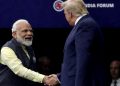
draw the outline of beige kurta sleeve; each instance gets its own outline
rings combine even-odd
[[[25,67],[23,65],[20,59],[18,59],[16,55],[12,49],[8,47],[3,47],[1,50],[0,62],[5,65],[6,65],[17,75],[26,79],[36,82],[42,83],[43,79],[45,76],[45,75],[39,73]]]

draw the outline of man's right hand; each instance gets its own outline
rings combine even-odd
[[[54,86],[60,83],[57,77],[58,76],[54,74],[50,74],[52,75],[46,76],[44,77],[43,81],[44,85],[50,86]]]

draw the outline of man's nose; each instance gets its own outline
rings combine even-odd
[[[33,36],[33,32],[29,31],[27,33],[28,36]]]

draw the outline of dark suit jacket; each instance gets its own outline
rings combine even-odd
[[[98,26],[94,20],[88,15],[87,15],[83,17],[79,21],[74,27],[70,33],[66,41],[64,48],[64,56],[61,73],[61,86],[104,86],[105,82],[105,72],[102,60],[103,56],[102,57],[103,41],[103,37],[99,27]]]

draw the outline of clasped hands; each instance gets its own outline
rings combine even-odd
[[[60,84],[60,82],[57,76],[58,75],[52,74],[48,76],[45,76],[43,80],[44,85],[49,86],[54,86],[58,84]]]

